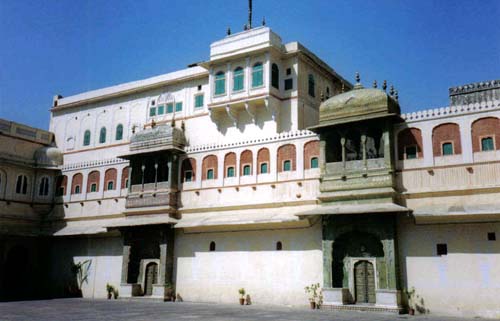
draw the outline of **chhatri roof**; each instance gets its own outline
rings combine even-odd
[[[357,76],[358,83],[354,86],[353,90],[334,96],[323,102],[320,106],[319,125],[312,127],[312,130],[328,126],[344,124],[364,120],[392,116],[398,116],[400,113],[400,107],[397,100],[397,96],[389,95],[383,90],[375,88],[364,88],[359,82],[359,77]]]

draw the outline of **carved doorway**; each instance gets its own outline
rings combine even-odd
[[[370,303],[374,304],[376,300],[375,295],[375,277],[374,268],[372,263],[367,261],[360,261],[355,264],[354,271],[355,284],[356,298],[356,303]]]
[[[152,262],[146,266],[145,276],[145,280],[144,287],[145,285],[144,294],[146,296],[151,296],[153,292],[153,284],[157,284],[157,278],[158,268],[157,270],[158,265],[156,263]]]

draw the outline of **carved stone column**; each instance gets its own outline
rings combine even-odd
[[[323,260],[323,287],[326,288],[331,288],[332,286],[332,267],[333,257],[332,253],[333,245],[334,242],[331,240],[323,240],[322,242]]]

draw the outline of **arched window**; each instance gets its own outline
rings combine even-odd
[[[215,95],[220,95],[225,94],[225,87],[226,89],[225,80],[225,73],[221,71],[219,71],[215,76]]]
[[[22,194],[26,195],[27,193],[27,177],[24,175],[18,175],[16,183],[16,193],[18,194]]]
[[[129,167],[125,167],[124,169],[123,167],[121,178],[121,189],[128,188],[129,186]]]
[[[225,155],[224,159],[225,177],[235,177],[236,158],[236,154],[234,152],[230,152]]]
[[[472,136],[472,144],[473,152],[479,152],[496,150],[500,150],[500,118],[492,117],[487,117],[476,120],[472,124],[472,128],[471,132]]]
[[[287,145],[280,146],[278,149],[278,156],[277,154],[278,162],[278,172],[291,171],[295,171],[296,169],[296,150],[295,145],[291,144],[285,144]]]
[[[315,80],[313,75],[311,74],[309,74],[308,77],[308,93],[311,97],[315,97]]]
[[[212,241],[209,246],[209,251],[213,252],[214,251],[216,250],[216,245],[214,241]]]
[[[181,168],[181,180],[183,183],[186,182],[190,182],[195,180],[196,168],[196,160],[193,158],[188,158],[183,160]]]
[[[93,171],[88,174],[87,188],[87,193],[91,193],[99,191],[99,187],[100,173],[99,171]]]
[[[103,127],[100,129],[99,142],[100,144],[101,142],[101,144],[106,142],[106,129],[107,128]]]
[[[91,134],[90,130],[86,130],[84,133],[83,145],[85,146],[89,146],[90,144]]]
[[[446,123],[437,126],[432,130],[433,150],[434,156],[444,156],[457,154],[461,154],[461,146],[460,129],[458,124],[452,123]]]
[[[202,180],[218,179],[217,178],[217,168],[218,164],[217,157],[214,155],[208,155],[203,159],[202,164],[202,169],[203,173]]]
[[[327,100],[330,96],[330,88],[328,85],[326,88],[326,98]]]
[[[319,141],[317,140],[313,140],[315,141],[310,141],[305,144],[304,145],[304,169],[318,168],[319,166],[318,160],[319,154]]]
[[[262,63],[259,62],[255,64],[254,65],[252,69],[252,87],[259,87],[263,85],[263,67]]]
[[[73,175],[72,179],[72,183],[71,188],[72,188],[71,192],[73,192],[70,194],[80,194],[81,192],[81,186],[83,182],[83,175],[80,173],[76,173],[78,174]]]
[[[282,249],[282,242],[280,241],[279,240],[276,244],[276,249],[277,251],[281,251]]]
[[[39,196],[47,196],[49,193],[49,178],[47,177],[43,177],[40,182],[39,189]]]
[[[279,68],[277,64],[273,63],[272,66],[272,70],[271,83],[273,87],[279,90]]]
[[[56,190],[55,195],[58,196],[66,195],[67,183],[67,175],[57,176],[56,186]]]
[[[249,150],[246,150],[241,153],[240,158],[240,175],[252,175],[253,154],[251,150]]]
[[[346,161],[360,160],[363,158],[361,144],[361,134],[358,130],[354,129],[350,129],[352,130],[349,130],[345,137],[345,146],[344,144],[345,149]]]
[[[122,140],[123,136],[123,126],[124,125],[121,124],[117,125],[116,129],[115,140]]]
[[[104,182],[105,182],[104,189],[105,191],[110,190],[115,190],[117,175],[117,170],[114,168],[110,168],[105,171]]]
[[[265,174],[269,173],[270,159],[270,154],[268,149],[266,148],[262,148],[258,151],[257,155],[258,171],[259,169],[258,174]]]
[[[240,91],[244,89],[244,71],[242,67],[238,67],[234,70],[233,75],[233,91]]]
[[[398,154],[400,160],[421,158],[423,157],[422,138],[420,129],[416,128],[406,128],[398,133]]]

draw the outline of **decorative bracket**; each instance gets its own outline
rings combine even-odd
[[[264,99],[265,107],[272,115],[273,122],[274,121],[276,121],[277,117],[278,111],[274,104],[271,104],[269,100],[269,97],[267,97]]]
[[[226,105],[225,109],[228,116],[232,121],[235,127],[236,126],[237,126],[238,121],[237,114],[234,113],[234,110],[231,109],[230,105]]]
[[[250,104],[247,102],[245,102],[245,109],[246,111],[252,119],[255,125],[257,122],[256,113],[254,108],[250,107]]]

